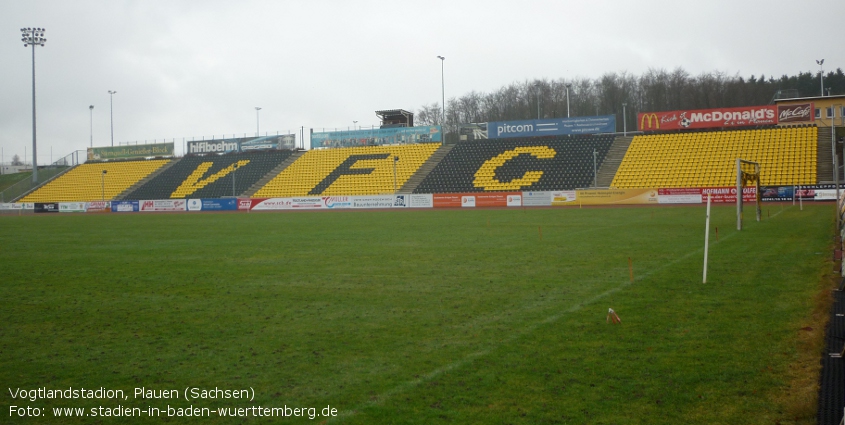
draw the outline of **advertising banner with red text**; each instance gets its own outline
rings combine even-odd
[[[662,188],[657,190],[660,204],[696,204],[707,203],[708,193],[711,197],[711,203],[736,203],[736,187],[708,187],[706,188]],[[743,202],[754,202],[756,195],[756,187],[746,187],[743,191]]]
[[[767,125],[773,125],[778,123],[778,107],[774,105],[764,105],[733,108],[726,108],[691,110],[685,110],[639,113],[637,119],[639,131],[670,130],[676,130],[710,128]]]
[[[522,196],[521,192],[507,192],[485,193],[442,194],[433,194],[433,208],[487,207],[496,207],[521,206],[521,202]]]
[[[187,202],[183,199],[170,199],[168,200],[145,200],[139,201],[139,210],[143,212],[148,212],[153,211],[158,212],[187,211]]]

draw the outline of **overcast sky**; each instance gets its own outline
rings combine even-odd
[[[399,108],[413,110],[441,99],[441,62],[436,56],[445,56],[445,87],[447,99],[472,91],[489,92],[513,82],[541,78],[597,78],[604,73],[625,71],[638,75],[650,68],[683,68],[694,75],[715,70],[744,76],[792,74],[818,70],[815,60],[825,58],[825,70],[845,67],[844,28],[833,23],[835,2],[815,0],[585,1],[428,0],[424,1],[159,1],[143,0],[75,1],[0,0],[0,143],[6,163],[13,154],[32,156],[32,51],[20,41],[20,27],[46,27],[47,46],[36,48],[37,128],[39,164],[59,157],[89,147],[89,105],[93,105],[93,146],[110,145],[109,90],[114,90],[114,143],[176,139],[177,154],[181,154],[181,138],[255,135],[256,107],[260,107],[260,133],[295,132],[302,126],[316,129],[379,124],[373,111]]]

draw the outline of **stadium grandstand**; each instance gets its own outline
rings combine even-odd
[[[245,192],[263,177],[281,165],[294,153],[290,150],[273,150],[269,151],[251,151],[244,153],[193,155],[183,157],[154,177],[128,192],[122,199],[162,199],[215,198],[236,196]]]
[[[708,131],[639,135],[634,137],[611,184],[615,188],[699,187],[736,185],[736,171],[735,160],[739,158],[760,163],[761,167],[761,185],[808,185],[817,183],[817,154],[818,132],[815,126],[780,127],[723,131]]]
[[[100,162],[87,162],[72,168],[22,197],[18,202],[73,202],[107,200],[113,199],[147,176],[169,163],[171,159],[118,161]]]
[[[276,176],[254,194],[255,197],[273,197],[323,195],[357,195],[392,194],[405,183],[429,158],[442,145],[438,143],[419,143],[421,144],[375,146],[310,150]]]
[[[590,187],[594,185],[596,171],[601,165],[614,139],[612,135],[579,136],[478,140],[458,143],[416,188],[413,193],[446,193],[525,190],[539,191],[548,190],[560,190]]]

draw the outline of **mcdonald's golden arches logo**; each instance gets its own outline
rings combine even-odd
[[[640,130],[653,129],[660,129],[660,121],[655,113],[645,113],[641,115],[640,124]]]

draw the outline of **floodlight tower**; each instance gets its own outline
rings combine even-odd
[[[442,102],[442,119],[441,124],[445,129],[445,80],[444,76],[445,58],[446,57],[438,55],[437,58],[441,60],[441,80]]]
[[[38,180],[37,173],[36,142],[36,119],[35,76],[35,45],[44,46],[47,40],[44,36],[45,28],[21,28],[22,36],[22,41],[25,47],[32,46],[32,125],[33,129],[32,136],[33,139],[32,144],[33,163],[32,172],[32,182],[36,184]]]
[[[821,96],[824,96],[823,76],[823,67],[824,59],[820,59],[822,60],[816,60],[817,63],[820,67],[820,78],[821,92]]]

